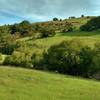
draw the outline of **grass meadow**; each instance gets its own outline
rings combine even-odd
[[[100,94],[99,96],[100,90],[100,83],[92,80],[89,80],[78,78],[73,77],[64,75],[56,74],[47,72],[43,72],[34,70],[31,70],[19,68],[14,68],[1,66],[0,69],[0,100],[100,100]]]

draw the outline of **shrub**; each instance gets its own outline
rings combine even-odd
[[[4,62],[4,65],[10,65],[19,66],[23,67],[30,68],[32,67],[31,62],[31,56],[30,55],[26,53],[14,52],[11,56],[7,56]]]
[[[93,78],[98,79],[100,80],[100,43],[96,43],[94,48],[95,54],[93,59],[93,63],[94,73],[92,76]]]
[[[55,31],[53,29],[43,28],[40,30],[41,35],[40,33],[41,37],[42,38],[53,36],[55,35]]]
[[[85,31],[92,31],[100,29],[100,15],[99,17],[95,17],[90,20],[85,24],[80,27],[80,30]]]
[[[84,18],[86,16],[82,15],[81,14],[81,18]]]
[[[56,18],[53,18],[53,21],[58,21],[60,19]]]
[[[79,70],[81,76],[85,77],[89,77],[93,75],[94,73],[94,69],[95,69],[93,65],[93,59],[95,55],[95,54],[94,50],[89,47],[86,47],[82,48],[79,54],[80,59]]]
[[[24,46],[17,49],[17,50],[12,53],[12,55],[6,57],[5,61],[4,62],[5,65],[11,65],[24,67],[31,68],[32,66],[31,61],[32,53],[29,48],[27,48],[24,44]],[[24,51],[23,52],[23,50],[24,50]]]
[[[44,53],[44,57],[42,58],[44,58],[40,63],[42,62],[44,64],[42,65],[44,70],[45,69],[61,72],[64,73],[68,72],[68,66],[71,65],[71,66],[75,65],[76,62],[78,62],[77,54],[79,50],[80,44],[78,44],[74,42],[70,41],[72,42],[64,42],[59,45],[55,46],[52,46],[50,49],[49,48],[47,53]],[[77,61],[75,62],[73,61],[72,63],[72,59],[74,59]],[[74,48],[73,46],[74,43]]]
[[[21,22],[22,23],[11,25],[10,28],[11,34],[15,34],[18,33],[22,36],[26,36],[31,34],[31,32],[32,30],[33,32],[32,27],[29,21],[25,20]]]
[[[11,36],[3,36],[1,37],[0,38],[0,52],[3,54],[11,55],[16,48],[18,48],[18,46],[15,40],[12,39]]]
[[[3,57],[2,59],[2,54],[0,52],[0,61],[2,61]]]
[[[61,73],[67,74],[80,76],[88,78],[90,78],[97,74],[96,73],[100,72],[100,66],[99,68],[100,63],[100,59],[97,58],[98,60],[94,59],[97,57],[98,57],[96,52],[95,51],[95,50],[87,46],[85,46],[80,42],[82,41],[76,40],[74,40],[70,41],[64,42],[58,45],[50,47],[47,52],[44,53],[43,59],[36,63],[34,64],[36,64],[36,68],[39,69],[45,70],[54,71]],[[98,63],[99,65],[97,66],[96,64]],[[99,55],[100,55],[100,53],[99,51]],[[99,56],[99,58],[100,58],[100,56]]]
[[[73,25],[71,23],[67,23],[66,21],[65,26],[64,24],[61,28],[61,32],[65,33],[70,32],[72,32],[74,29]]]
[[[62,30],[63,33],[72,32],[73,31],[73,27],[68,27],[70,28],[66,28]]]
[[[0,64],[4,63],[3,62],[3,57],[1,53],[0,54]]]

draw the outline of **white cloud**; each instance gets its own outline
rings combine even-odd
[[[99,13],[98,9],[100,5],[100,1],[98,0],[92,1],[94,0],[0,0],[0,18],[3,19],[9,17],[11,19],[15,19],[17,18],[21,20],[23,19],[27,19],[33,21],[38,21],[38,20],[40,21],[47,20],[54,17],[58,17],[62,18],[66,17],[64,18],[71,16],[80,16],[82,14],[88,15],[91,14],[96,14],[94,13],[98,14]]]

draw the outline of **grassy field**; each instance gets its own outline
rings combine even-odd
[[[99,96],[100,90],[100,83],[95,81],[83,79],[73,77],[69,76],[67,76],[56,74],[44,72],[33,70],[24,69],[20,68],[13,68],[1,66],[0,69],[0,100],[100,100],[100,94]]]
[[[81,25],[85,24],[85,22],[86,24],[88,20],[89,21],[92,17],[89,18],[85,17],[83,18],[76,18],[68,19],[67,21],[71,23],[73,24],[71,25],[73,25],[77,28],[75,29],[79,29]]]

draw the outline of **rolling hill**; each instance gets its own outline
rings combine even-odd
[[[83,79],[73,77],[64,75],[56,74],[52,73],[44,72],[33,70],[24,69],[20,68],[14,68],[1,66],[0,69],[0,100],[100,100],[100,94],[99,96],[100,90],[100,83],[95,81]]]

